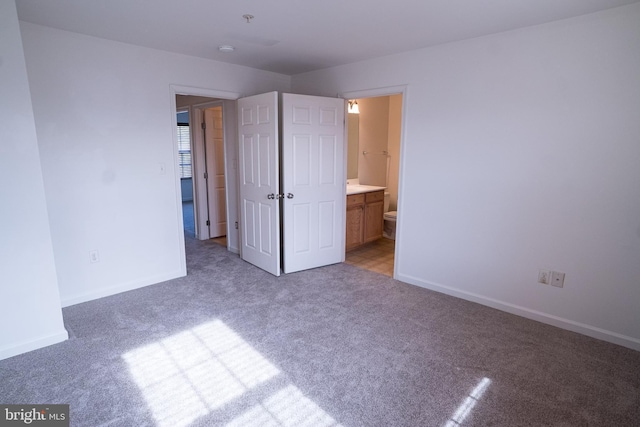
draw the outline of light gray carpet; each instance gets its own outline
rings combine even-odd
[[[70,403],[73,426],[206,426],[210,425],[265,426],[504,426],[632,426],[640,421],[640,353],[396,281],[385,276],[340,264],[276,278],[246,263],[220,245],[187,238],[188,277],[63,309],[71,340],[0,362],[0,403]]]

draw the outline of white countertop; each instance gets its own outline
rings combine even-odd
[[[347,185],[346,188],[346,195],[360,194],[369,192],[385,190],[387,188],[385,187],[365,185]]]

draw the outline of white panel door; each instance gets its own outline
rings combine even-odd
[[[278,96],[277,91],[245,98],[238,99],[239,158],[240,246],[242,259],[277,276],[280,274],[280,212],[279,201],[277,197],[279,188],[279,176],[278,109]]]
[[[216,106],[218,107],[208,108],[204,111],[206,155],[207,167],[208,204],[210,225],[209,226],[209,232],[210,238],[220,237],[226,235],[226,201],[225,186],[224,163],[224,143],[222,113],[222,106]]]
[[[289,273],[344,261],[345,247],[345,228],[344,224],[346,196],[344,130],[344,99],[289,94],[282,94],[282,146],[283,240],[284,272]]]

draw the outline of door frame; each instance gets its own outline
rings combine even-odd
[[[214,89],[170,84],[169,86],[170,104],[169,118],[170,116],[171,124],[173,147],[173,161],[176,166],[179,164],[178,151],[177,128],[176,111],[176,95],[186,95],[207,97],[223,100],[235,101],[241,97],[241,93]],[[182,275],[187,275],[186,262],[186,255],[183,225],[183,218],[180,181],[180,172],[178,167],[174,167],[174,179],[176,203],[177,210],[176,215],[176,227],[178,234],[178,241],[180,256],[180,271]],[[225,185],[227,208],[227,215],[229,207],[229,198],[230,194],[234,194],[237,199],[237,189],[230,187],[229,180],[226,180]],[[226,141],[227,135],[225,129],[225,174],[230,173],[228,162],[230,153],[227,153],[226,146]],[[227,220],[227,230],[228,236],[231,221]],[[190,113],[190,126],[192,118]],[[196,209],[194,199],[194,212]],[[223,115],[226,114],[223,107]],[[229,250],[229,238],[227,238],[228,244]],[[236,154],[233,158],[238,158]]]
[[[398,178],[398,200],[397,211],[398,213],[396,225],[396,237],[393,277],[395,280],[398,275],[397,266],[399,265],[402,254],[401,245],[403,232],[402,227],[402,218],[404,210],[404,206],[403,199],[405,178],[403,174],[406,154],[405,149],[406,145],[405,140],[406,130],[407,104],[407,99],[408,85],[401,85],[367,89],[352,90],[344,92],[338,95],[346,100],[345,102],[351,99],[367,98],[387,96],[402,94],[402,108],[400,144],[400,152]],[[346,210],[345,212],[345,222],[346,220]]]

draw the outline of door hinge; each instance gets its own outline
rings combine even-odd
[[[236,221],[235,224],[235,229],[238,229],[238,221]]]
[[[210,220],[207,220],[206,223],[207,226],[210,226]]]
[[[201,128],[204,129],[206,129],[206,123],[204,122],[201,123]]]
[[[204,174],[204,179],[208,179],[208,174],[206,171]]]

